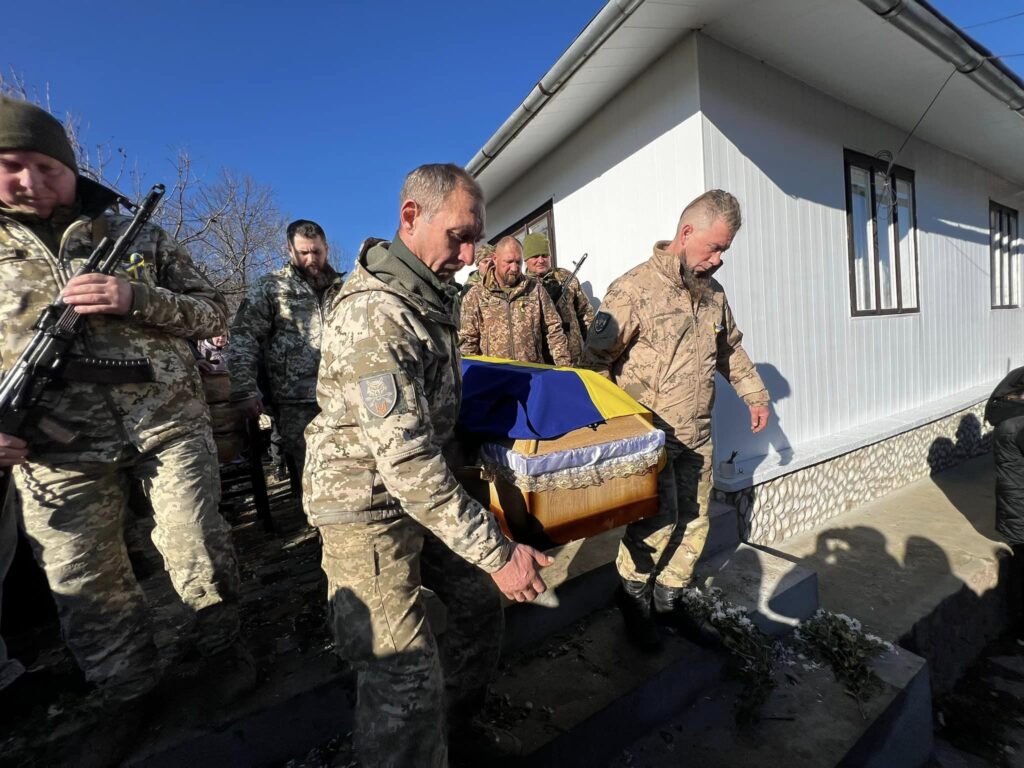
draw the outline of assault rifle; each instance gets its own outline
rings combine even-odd
[[[575,264],[575,268],[562,282],[558,287],[556,291],[551,291],[551,297],[557,307],[565,297],[567,290],[573,279],[575,279],[587,257],[589,253],[584,253],[581,257]]]
[[[41,313],[34,326],[35,333],[20,355],[0,381],[0,432],[18,436],[46,388],[61,376],[72,361],[70,350],[85,324],[85,317],[79,314],[58,295]],[[106,236],[98,243],[86,262],[76,271],[75,276],[92,273],[112,275],[127,254],[139,232],[152,216],[165,191],[164,185],[155,185],[137,207],[129,225],[114,243]],[[119,361],[84,359],[100,367],[138,367],[138,361]],[[149,361],[143,361],[147,369]]]

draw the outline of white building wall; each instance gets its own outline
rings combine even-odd
[[[649,256],[654,240],[671,238],[682,205],[703,190],[702,136],[697,79],[695,35],[688,35],[549,155],[493,200],[487,200],[487,231],[497,233],[548,200],[553,198],[556,240],[560,266],[569,267],[584,251],[590,254],[579,276],[585,290],[599,299],[611,281]]]
[[[1022,310],[990,310],[988,206],[990,198],[1017,208],[1024,202],[1020,189],[966,159],[912,138],[896,162],[915,171],[919,260],[920,314],[851,318],[844,177],[844,147],[871,155],[885,148],[895,152],[907,134],[702,35],[697,40],[707,187],[723,187],[737,195],[744,207],[745,223],[720,273],[753,361],[759,363],[774,398],[777,421],[763,436],[750,437],[743,405],[721,387],[714,432],[720,457],[738,449],[747,458],[792,446],[798,460],[801,447],[994,380],[1024,362]],[[922,111],[933,94],[921,93]]]

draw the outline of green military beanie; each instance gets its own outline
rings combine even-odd
[[[73,150],[62,125],[57,119],[41,108],[25,101],[0,96],[0,150],[29,150],[44,154],[62,163],[77,174],[78,170]]]
[[[550,255],[550,247],[548,238],[545,234],[538,232],[527,234],[523,241],[523,257],[524,261],[539,255]]]

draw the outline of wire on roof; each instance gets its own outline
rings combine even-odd
[[[975,28],[1019,17],[1024,16],[1024,12],[1020,12],[970,25],[960,27],[963,30],[971,29]]]

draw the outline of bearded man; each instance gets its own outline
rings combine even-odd
[[[316,401],[316,386],[324,321],[331,304],[343,281],[343,275],[335,271],[328,262],[328,247],[324,230],[316,222],[300,219],[287,226],[289,264],[264,276],[251,285],[233,320],[229,358],[232,381],[232,399],[247,418],[254,418],[265,411],[264,394],[272,404],[271,413],[276,422],[284,455],[297,481],[305,460],[304,430],[319,411]],[[257,385],[258,368],[261,364],[265,368],[270,391],[261,393]]]
[[[656,623],[669,624],[697,642],[714,642],[716,633],[707,622],[698,622],[685,611],[681,599],[704,547],[708,531],[708,510],[712,480],[711,414],[714,400],[716,370],[726,378],[750,409],[752,433],[760,432],[768,424],[770,395],[741,344],[742,334],[736,325],[722,286],[712,278],[741,225],[740,205],[734,196],[722,190],[712,190],[695,199],[682,211],[673,240],[655,243],[652,257],[611,283],[588,335],[582,365],[609,378],[654,413],[656,426],[666,432],[667,463],[658,478],[659,510],[655,516],[628,525],[623,536],[616,564],[623,583],[618,598],[629,638],[644,650],[656,650],[661,643]]]
[[[517,239],[509,235],[498,242],[493,257],[493,265],[463,298],[459,336],[460,351],[466,355],[483,355],[533,363],[551,363],[561,366],[571,366],[573,362],[557,310],[547,292],[538,282],[522,274],[523,250]]]

